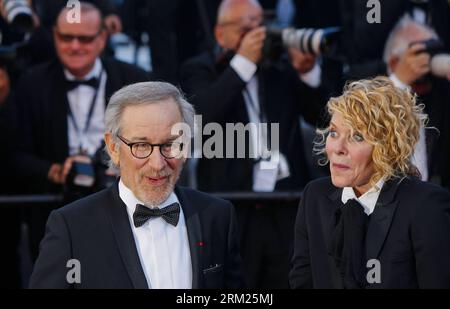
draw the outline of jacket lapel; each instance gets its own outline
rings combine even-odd
[[[332,234],[337,222],[336,213],[339,208],[343,206],[341,199],[343,189],[337,189],[326,197],[322,197],[323,201],[319,202],[320,208],[320,212],[322,223],[322,231],[324,238],[325,244],[327,249],[329,266],[330,266],[331,279],[334,288],[343,288],[343,282],[338,269],[337,269],[334,258],[330,253]]]
[[[185,192],[183,189],[177,186],[175,189],[175,192],[181,204],[185,218],[187,229],[190,249],[192,265],[192,273],[193,277],[192,288],[195,289],[201,288],[202,269],[202,260],[203,240],[202,236],[201,227],[200,217],[198,211],[193,207],[194,203]]]
[[[114,93],[116,91],[120,89],[124,86],[123,82],[120,81],[121,74],[117,68],[112,62],[107,59],[102,59],[102,62],[103,68],[107,75],[107,81],[105,87],[105,108],[109,101],[109,100]]]
[[[378,257],[388,233],[398,204],[398,202],[393,200],[400,184],[394,180],[391,180],[385,183],[380,194],[374,211],[371,216],[366,237],[366,247],[367,259],[373,259]]]
[[[126,209],[126,206],[119,197],[118,186],[117,181],[109,190],[110,201],[104,205],[109,209],[111,226],[123,261],[135,289],[148,289],[148,285],[137,251],[128,216]]]
[[[323,201],[319,203],[320,207],[321,216],[322,222],[322,230],[327,247],[328,251],[330,245],[332,233],[336,224],[336,211],[342,206],[343,206],[341,201],[342,189],[336,189],[333,193],[326,197]]]
[[[48,100],[53,104],[50,111],[53,116],[49,120],[52,124],[53,140],[58,142],[58,147],[54,147],[55,158],[63,162],[69,153],[68,130],[68,125],[67,121],[68,109],[69,104],[67,94],[65,82],[65,78],[62,67],[59,63],[55,62],[52,70],[54,75],[55,87],[51,91],[53,98]]]

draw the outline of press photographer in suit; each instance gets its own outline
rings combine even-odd
[[[218,46],[218,50],[203,53],[187,61],[182,68],[182,84],[186,92],[192,96],[192,101],[198,112],[203,118],[203,123],[219,123],[224,129],[228,123],[244,125],[266,123],[270,129],[271,124],[279,124],[279,141],[280,161],[271,169],[263,170],[261,156],[255,159],[246,154],[245,158],[238,158],[234,147],[234,158],[200,158],[197,172],[198,185],[201,190],[214,191],[243,191],[266,192],[289,190],[301,190],[310,178],[299,120],[300,116],[315,125],[320,116],[325,103],[320,90],[320,68],[313,55],[303,53],[294,49],[289,50],[291,58],[282,58],[267,62],[263,58],[263,45],[268,34],[263,22],[263,11],[257,0],[224,0],[219,7],[215,35]],[[289,286],[287,281],[292,234],[290,228],[294,223],[295,211],[291,208],[254,205],[250,207],[238,207],[238,217],[240,226],[244,260],[249,286],[253,288],[280,288]],[[246,145],[269,140],[268,134],[250,133],[245,136]],[[228,153],[231,141],[234,136],[223,137],[224,153]]]
[[[44,64],[31,68],[20,80],[17,86],[13,103],[13,108],[16,120],[17,146],[15,157],[15,166],[17,174],[28,180],[21,188],[32,194],[60,193],[72,183],[66,181],[74,161],[86,161],[93,157],[102,144],[102,138],[104,130],[104,113],[108,99],[114,92],[126,85],[136,82],[149,80],[147,73],[136,67],[113,59],[99,58],[105,46],[107,36],[101,12],[91,4],[81,2],[81,23],[70,23],[66,17],[69,9],[62,9],[53,30],[53,34],[58,58]],[[31,242],[33,255],[37,255],[37,245],[43,236],[45,223],[50,209],[32,209],[30,214]]]
[[[413,160],[414,164],[418,167],[424,181],[431,181],[450,189],[450,166],[448,158],[450,157],[450,132],[448,122],[450,115],[450,64],[449,60],[436,63],[440,56],[450,60],[450,50],[445,48],[444,44],[433,28],[419,23],[405,15],[390,32],[384,51],[384,60],[388,68],[389,77],[397,87],[404,88],[410,87],[418,96],[419,102],[424,104],[425,110],[429,118],[428,129],[421,129],[419,141],[415,149]]]
[[[136,84],[123,88],[112,97],[106,111],[106,127],[105,140],[112,164],[120,170],[120,181],[108,189],[74,203],[52,213],[47,224],[47,233],[41,245],[41,251],[35,266],[30,285],[31,288],[134,288],[145,289],[238,288],[243,287],[234,209],[230,203],[190,189],[177,187],[176,183],[185,161],[190,139],[186,132],[174,131],[174,126],[182,122],[193,130],[194,109],[182,96],[179,90],[170,84],[158,82],[148,82]],[[80,262],[81,282],[70,284],[66,279],[67,272],[66,263],[74,258]]]

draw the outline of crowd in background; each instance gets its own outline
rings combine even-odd
[[[312,151],[315,128],[327,126],[324,109],[329,98],[340,94],[346,81],[386,74],[399,87],[412,87],[429,116],[428,129],[423,129],[414,159],[423,179],[450,188],[450,74],[438,76],[429,65],[435,53],[450,55],[450,1],[380,0],[380,23],[369,23],[367,0],[267,0],[255,1],[239,1],[201,0],[106,0],[88,1],[100,9],[102,16],[98,17],[87,7],[91,15],[81,27],[69,24],[59,15],[67,0],[33,0],[33,30],[26,33],[11,26],[4,13],[0,21],[1,43],[0,58],[0,156],[3,166],[0,181],[0,195],[64,194],[65,202],[103,188],[114,178],[105,166],[102,153],[103,111],[109,97],[125,85],[146,80],[165,80],[180,87],[206,123],[279,123],[281,160],[274,175],[263,175],[256,159],[202,159],[189,165],[180,181],[204,191],[217,192],[250,192],[299,191],[312,179],[327,175],[328,171],[318,165]],[[243,259],[249,287],[288,288],[287,276],[292,249],[295,208],[255,203],[249,207],[236,202]],[[44,232],[45,222],[53,207],[25,208],[1,207],[0,233],[4,247],[0,265],[3,287],[20,287],[26,285],[26,275],[20,275],[17,248],[20,239],[21,223],[26,221],[31,259],[35,258]],[[333,52],[314,55],[287,48],[277,57],[269,57],[262,52],[270,27],[321,28],[339,27],[340,31],[333,44]],[[148,33],[152,66],[151,73],[114,59],[114,47],[109,41],[109,37],[122,32],[137,44],[141,44],[142,33]],[[69,182],[75,163],[87,159],[95,163],[95,184],[89,191],[72,192]],[[252,135],[245,140],[251,144]]]

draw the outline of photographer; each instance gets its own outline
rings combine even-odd
[[[225,0],[220,4],[215,32],[215,37],[219,47],[219,53],[207,52],[187,61],[181,71],[182,84],[186,92],[190,95],[198,113],[202,115],[204,123],[215,122],[225,127],[227,123],[241,123],[245,125],[249,123],[279,123],[280,165],[266,173],[262,168],[261,162],[248,157],[244,159],[200,159],[198,169],[198,179],[199,189],[209,191],[240,191],[271,192],[277,190],[300,190],[310,178],[304,152],[299,122],[300,115],[314,124],[319,116],[324,103],[322,99],[320,89],[311,87],[301,80],[320,70],[313,56],[300,53],[296,50],[291,50],[292,64],[283,59],[268,63],[264,58],[262,50],[266,36],[266,27],[262,26],[264,12],[256,0]],[[275,287],[287,287],[287,277],[289,266],[289,252],[292,236],[291,229],[295,215],[288,208],[256,207],[238,207],[242,246],[242,250],[248,284],[252,288]],[[258,138],[250,132],[246,145]],[[311,84],[317,87],[320,79],[319,73]]]
[[[50,193],[62,193],[64,186],[70,198],[80,197],[71,190],[76,187],[74,181],[78,175],[81,183],[89,188],[89,184],[85,176],[94,178],[92,171],[95,167],[88,163],[102,145],[104,125],[104,113],[107,100],[113,92],[128,84],[148,80],[147,73],[135,67],[113,59],[100,59],[107,37],[101,12],[93,5],[81,2],[81,23],[69,23],[66,18],[68,8],[61,11],[53,29],[53,33],[58,59],[32,68],[22,77],[18,85],[14,101],[18,149],[15,158],[15,167],[20,178],[28,180],[22,185],[31,193],[39,194]],[[32,209],[30,224],[33,256],[37,253],[37,246],[43,235],[45,223],[50,209],[42,210]],[[72,174],[73,178],[67,177]]]
[[[2,177],[0,179],[0,197],[11,195],[20,194],[20,186],[17,178],[10,175],[16,175],[11,163],[13,155],[12,146],[16,140],[14,133],[12,122],[12,116],[10,112],[12,105],[11,99],[17,80],[17,79],[24,67],[25,59],[17,54],[17,47],[21,45],[25,37],[23,30],[28,30],[27,27],[23,28],[22,26],[27,24],[31,27],[34,26],[33,12],[30,10],[27,2],[22,2],[21,9],[25,9],[26,14],[18,14],[16,10],[5,10],[5,1],[0,0],[0,161],[3,165],[2,170]],[[0,257],[0,289],[15,289],[22,287],[21,276],[19,266],[19,249],[21,218],[21,209],[15,205],[0,204],[0,241],[2,244],[2,253]]]
[[[384,60],[387,65],[390,78],[400,88],[410,87],[418,95],[421,103],[425,104],[425,111],[429,116],[428,128],[437,128],[433,129],[422,130],[421,137],[415,151],[414,162],[422,174],[422,180],[436,182],[450,189],[449,177],[449,166],[448,159],[450,155],[449,131],[448,119],[450,119],[450,80],[449,65],[441,64],[438,69],[431,65],[436,52],[441,52],[444,57],[450,60],[450,54],[446,54],[442,43],[434,30],[413,20],[406,15],[398,23],[391,32],[386,43],[384,54]]]

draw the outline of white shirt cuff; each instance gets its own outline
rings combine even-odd
[[[409,86],[405,84],[399,79],[398,78],[394,73],[392,73],[389,75],[389,79],[393,82],[395,86],[401,89],[408,89],[409,87]]]
[[[320,86],[321,82],[321,67],[316,62],[313,68],[313,69],[306,73],[302,74],[300,74],[300,79],[309,86],[313,88],[316,88]]]
[[[247,83],[250,81],[256,72],[257,68],[256,64],[244,57],[238,54],[236,54],[233,58],[230,63],[230,65],[236,72],[243,81]]]

